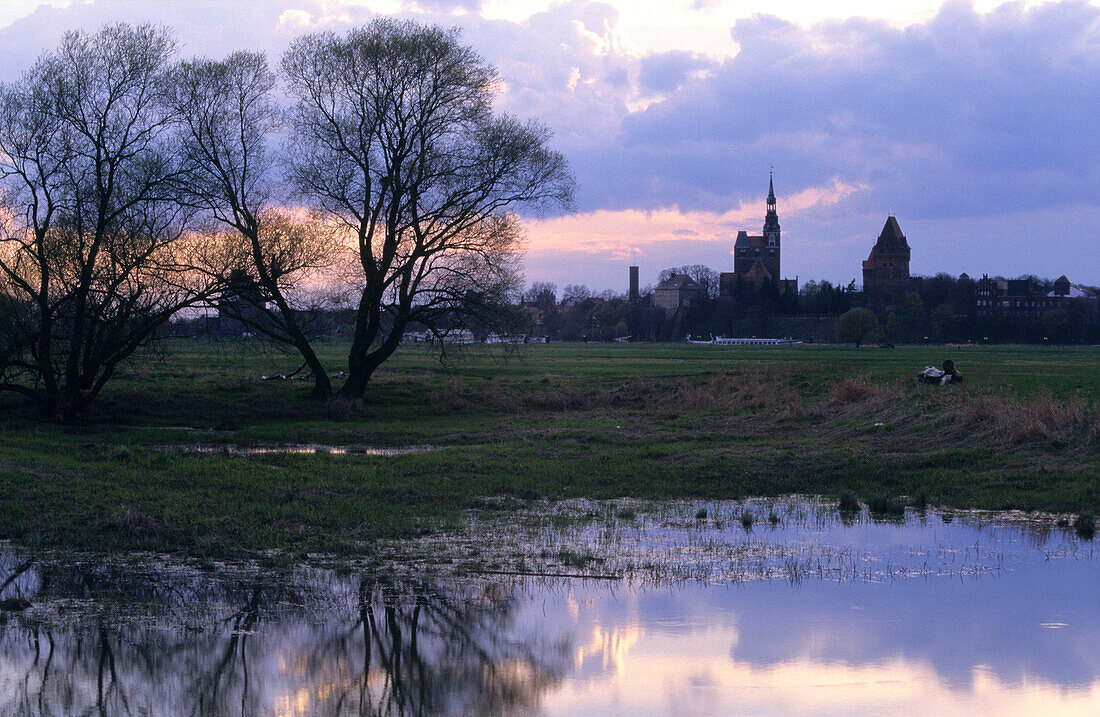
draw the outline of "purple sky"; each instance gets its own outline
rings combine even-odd
[[[291,38],[306,31],[345,28],[384,13],[462,27],[463,37],[500,70],[504,84],[498,107],[519,116],[539,118],[555,132],[553,144],[567,155],[578,178],[577,211],[570,215],[530,221],[526,278],[625,290],[628,264],[639,264],[645,285],[665,266],[696,263],[731,271],[733,238],[738,229],[761,230],[769,167],[774,165],[783,241],[783,274],[845,283],[860,278],[860,267],[887,215],[894,212],[913,249],[913,273],[1036,274],[1100,285],[1100,9],[1084,2],[990,5],[924,2],[877,3],[844,0],[824,6],[793,0],[766,3],[707,1],[609,3],[478,0],[379,0],[370,2],[108,2],[10,3],[0,9],[0,80],[13,81],[68,29],[94,29],[106,21],[159,22],[174,28],[186,55],[220,56],[241,47],[266,50],[274,63]]]

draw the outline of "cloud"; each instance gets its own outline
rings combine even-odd
[[[742,51],[709,72],[708,76],[625,118],[619,142],[607,151],[623,159],[616,195],[603,198],[604,204],[659,201],[669,193],[683,206],[714,208],[725,199],[714,187],[729,186],[735,194],[748,188],[738,173],[755,171],[752,181],[771,163],[788,184],[806,186],[833,175],[871,187],[863,206],[887,206],[922,217],[975,216],[1093,201],[1100,189],[1100,134],[1092,129],[1100,104],[1100,10],[1081,1],[1025,8],[1015,3],[981,15],[965,4],[949,3],[930,22],[899,28],[883,22],[854,19],[801,27],[768,15],[738,21],[731,32]]]
[[[854,276],[886,214],[896,212],[913,245],[915,270],[981,271],[1059,273],[1080,265],[1073,279],[1100,284],[1096,219],[1100,214],[1100,133],[1093,128],[1100,111],[1100,9],[1080,0],[1031,6],[1017,2],[983,13],[966,3],[950,2],[929,19],[904,25],[855,17],[802,25],[768,14],[736,20],[728,33],[738,52],[722,58],[700,54],[687,33],[674,51],[650,52],[624,39],[616,4],[576,0],[542,5],[511,20],[485,17],[481,0],[375,0],[365,3],[289,0],[281,2],[75,2],[67,8],[44,7],[0,30],[5,50],[0,79],[12,81],[70,28],[93,29],[108,21],[158,22],[175,28],[185,55],[222,56],[242,46],[264,50],[274,62],[295,35],[320,29],[340,31],[384,13],[462,28],[463,38],[499,69],[503,83],[498,107],[523,118],[538,118],[554,131],[553,145],[567,156],[578,178],[577,215],[532,224],[532,263],[551,272],[551,251],[590,258],[570,266],[586,272],[625,256],[675,264],[726,261],[728,233],[759,225],[769,166],[774,166],[784,232],[784,273],[835,278]],[[714,23],[714,13],[699,12],[699,22]]]

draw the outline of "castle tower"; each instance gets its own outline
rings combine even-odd
[[[887,220],[867,260],[863,261],[863,290],[869,306],[873,311],[887,311],[900,307],[909,289],[910,279],[909,267],[911,251],[895,217],[891,215]]]

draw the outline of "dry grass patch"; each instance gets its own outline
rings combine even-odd
[[[1094,443],[1100,441],[1100,421],[1096,404],[1079,397],[1059,401],[1047,395],[1028,400],[1018,400],[995,396],[980,396],[969,401],[954,411],[954,418],[973,430],[1013,443],[1040,441],[1061,444],[1083,441]]]
[[[903,392],[898,386],[875,383],[865,376],[846,379],[833,385],[829,392],[829,406],[836,406],[854,404],[866,404],[881,405],[893,402],[902,398]]]

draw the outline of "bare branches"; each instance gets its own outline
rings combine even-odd
[[[152,338],[156,329],[176,311],[204,300],[216,289],[212,271],[193,273],[180,259],[193,210],[180,201],[177,189],[181,171],[172,135],[178,118],[165,101],[167,70],[175,44],[166,30],[149,26],[111,25],[94,34],[68,33],[57,50],[46,54],[21,82],[0,92],[0,180],[9,221],[0,238],[0,270],[12,299],[26,306],[32,319],[21,329],[26,336],[20,361],[29,375],[0,377],[8,384],[33,393],[47,414],[68,419],[80,413],[102,388],[119,363]]]
[[[219,310],[257,333],[298,350],[314,375],[314,397],[324,398],[332,394],[329,379],[310,342],[309,326],[317,311],[306,299],[311,293],[302,287],[333,262],[332,235],[304,213],[298,215],[272,207],[273,185],[272,162],[267,150],[267,135],[278,126],[278,111],[270,95],[275,80],[262,53],[236,52],[221,62],[199,59],[181,64],[173,74],[171,103],[182,119],[185,199],[232,233],[227,239],[233,255],[229,273],[223,278],[234,291],[222,299]]]
[[[433,331],[442,322],[461,320],[509,297],[517,289],[516,257],[521,247],[521,233],[513,210],[569,204],[574,184],[563,156],[547,148],[549,133],[540,125],[491,114],[496,71],[460,42],[456,32],[382,19],[341,37],[327,32],[298,39],[283,58],[282,71],[297,102],[291,115],[293,132],[289,147],[289,178],[303,198],[353,234],[359,257],[358,314],[344,395],[361,396],[374,369],[389,357],[410,321],[417,321]]]

